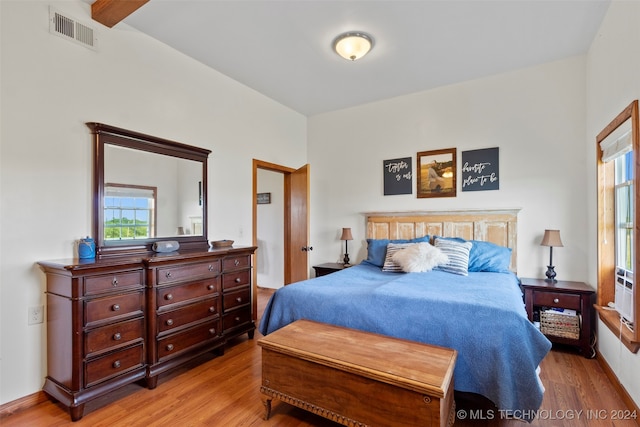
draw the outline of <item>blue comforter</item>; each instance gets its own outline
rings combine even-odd
[[[423,273],[387,273],[375,266],[365,263],[328,275],[292,284],[278,290],[269,300],[259,325],[260,331],[264,336],[301,318],[457,349],[458,357],[454,373],[455,390],[477,393],[490,399],[500,410],[519,411],[534,411],[541,406],[544,391],[539,381],[536,369],[551,347],[549,340],[528,321],[516,276],[509,273],[470,273],[464,276],[438,271]]]

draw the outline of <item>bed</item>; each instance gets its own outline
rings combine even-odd
[[[367,259],[359,264],[332,274],[292,284],[276,291],[267,304],[259,326],[260,332],[265,336],[298,319],[307,319],[457,349],[458,359],[454,373],[456,391],[475,393],[486,397],[500,409],[523,418],[540,407],[544,391],[538,375],[538,366],[551,347],[549,340],[528,321],[515,271],[516,257],[517,210],[493,211],[424,212],[416,213],[366,213]],[[389,259],[379,259],[387,243],[435,242],[434,236],[451,238],[438,241],[457,242],[469,249],[466,273],[445,271],[438,268],[427,272],[382,271]],[[481,267],[482,261],[489,262],[490,268]],[[472,252],[488,248],[488,252]]]

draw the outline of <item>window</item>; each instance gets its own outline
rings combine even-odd
[[[614,159],[615,179],[614,185],[615,201],[615,230],[616,250],[615,257],[616,269],[615,298],[614,302],[616,309],[625,321],[634,323],[634,314],[632,302],[634,278],[634,237],[633,233],[634,227],[633,200],[634,189],[633,174],[633,151],[619,156]]]
[[[596,308],[600,319],[622,342],[631,351],[635,353],[640,349],[640,329],[634,319],[640,311],[640,293],[634,283],[634,276],[638,269],[639,264],[636,254],[640,248],[639,241],[640,236],[635,217],[640,207],[640,195],[638,182],[639,148],[640,133],[638,121],[638,103],[636,99],[626,108],[608,125],[598,134],[596,141],[598,145],[597,178],[598,217],[597,222],[598,263],[597,267],[598,281],[597,286],[598,298]],[[614,304],[614,309],[609,308]]]
[[[615,200],[616,256],[616,266],[626,270],[633,271],[633,229],[634,225],[633,202],[633,193],[634,189],[633,174],[633,152],[629,152],[615,159]]]
[[[107,184],[105,188],[104,203],[104,241],[110,241],[124,239],[146,239],[155,237],[156,233],[155,224],[156,187],[146,187],[121,184]]]

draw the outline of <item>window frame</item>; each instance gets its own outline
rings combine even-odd
[[[615,226],[615,161],[602,162],[603,153],[600,144],[603,141],[624,123],[631,119],[631,127],[633,151],[633,208],[636,215],[640,210],[640,187],[638,179],[638,173],[640,169],[639,148],[640,133],[638,118],[638,100],[634,100],[610,123],[596,136],[597,209],[597,276],[598,284],[596,309],[601,320],[622,342],[632,353],[637,353],[640,348],[640,329],[637,320],[633,332],[623,326],[617,311],[608,309],[608,303],[615,301],[615,281],[617,244],[616,239],[617,230]],[[634,253],[639,254],[640,234],[640,225],[637,221],[634,225],[633,236]],[[634,314],[638,317],[640,306],[640,293],[634,284],[633,291],[633,306]],[[634,273],[639,271],[639,260],[636,255],[634,262]]]

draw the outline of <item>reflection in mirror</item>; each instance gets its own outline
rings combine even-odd
[[[158,236],[169,237],[184,235],[202,235],[202,166],[200,162],[132,149],[115,145],[105,145],[104,162],[105,191],[104,196],[104,240],[123,239],[145,239]]]
[[[180,242],[180,249],[208,249],[206,224],[207,204],[207,161],[209,150],[183,144],[98,123],[87,123],[95,135],[94,190],[94,232],[98,257],[149,252],[154,242],[162,240],[174,240]]]

